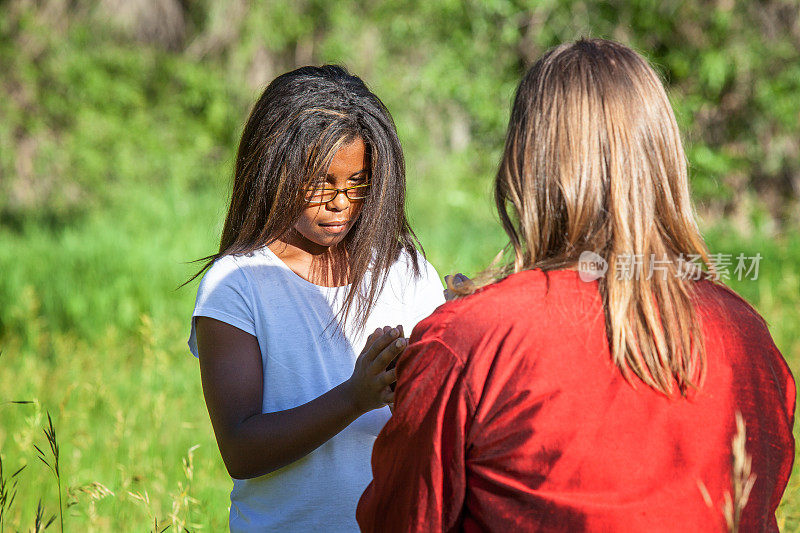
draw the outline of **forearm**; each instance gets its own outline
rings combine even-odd
[[[395,379],[394,370],[387,371],[386,366],[405,348],[406,340],[398,339],[399,331],[391,328],[378,329],[367,338],[367,345],[356,360],[352,376],[348,380],[308,403],[284,411],[262,414],[263,385],[261,356],[256,337],[225,323],[210,318],[198,317],[198,349],[200,356],[200,371],[204,396],[221,454],[230,475],[238,479],[250,478],[270,473],[303,457],[336,435],[362,414],[392,402],[394,398],[389,386]]]
[[[285,466],[305,456],[340,432],[363,413],[355,405],[347,381],[306,404],[287,410],[250,416],[231,428],[225,429],[226,435],[217,435],[222,455],[230,475],[238,479],[250,478],[266,474]]]

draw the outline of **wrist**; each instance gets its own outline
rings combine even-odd
[[[366,412],[367,410],[363,408],[358,400],[358,396],[357,391],[352,379],[349,379],[335,388],[334,390],[340,398],[342,403],[345,407],[347,414],[351,416],[353,419],[357,418]]]

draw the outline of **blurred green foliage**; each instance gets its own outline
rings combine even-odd
[[[386,101],[395,116],[409,159],[411,195],[426,210],[439,235],[463,220],[491,218],[483,206],[476,215],[473,198],[486,196],[503,140],[509,105],[521,73],[548,47],[581,35],[614,37],[643,51],[664,75],[687,137],[695,195],[710,221],[728,213],[740,231],[749,231],[753,216],[784,231],[795,231],[800,173],[800,6],[794,1],[772,0],[755,4],[743,1],[637,1],[614,3],[595,1],[367,1],[359,0],[250,3],[242,0],[179,2],[173,0],[74,2],[54,0],[38,2],[14,1],[0,15],[0,84],[7,96],[0,101],[0,222],[11,240],[25,234],[26,253],[56,253],[50,242],[75,242],[75,259],[61,253],[61,274],[51,283],[46,259],[38,269],[5,264],[0,296],[17,302],[22,277],[42,291],[41,306],[51,326],[90,333],[114,305],[123,310],[114,323],[128,329],[153,300],[130,295],[143,291],[141,283],[116,281],[108,292],[87,291],[82,299],[72,292],[89,274],[122,280],[144,244],[138,236],[151,236],[144,220],[123,239],[102,226],[119,224],[132,207],[152,210],[163,225],[171,224],[167,211],[153,205],[224,194],[237,137],[251,101],[272,77],[301,63],[341,62],[364,77]],[[503,240],[481,226],[480,253],[450,248],[437,256],[477,259]],[[0,311],[3,330],[20,331],[9,308]],[[70,236],[83,227],[95,227],[91,244]],[[118,246],[106,259],[101,234]],[[213,251],[213,238],[197,248],[199,257]],[[161,283],[147,294],[161,294],[170,283]],[[197,242],[188,226],[184,242]],[[130,199],[144,193],[142,206]],[[433,209],[443,201],[449,209]]]
[[[31,464],[21,475],[24,485],[9,523],[20,530],[30,526],[40,494],[52,512],[53,492],[45,473],[35,469],[32,451],[45,409],[52,411],[65,454],[63,472],[74,502],[66,522],[103,530],[142,529],[165,519],[192,529],[224,527],[228,480],[218,456],[202,399],[196,365],[184,347],[195,286],[174,290],[200,267],[186,262],[216,251],[237,139],[251,103],[274,76],[303,63],[340,62],[365,79],[392,111],[409,161],[409,214],[431,260],[442,274],[459,270],[471,274],[485,267],[506,242],[493,213],[490,189],[514,90],[523,72],[547,47],[584,35],[615,38],[642,51],[663,75],[687,141],[693,188],[712,251],[763,256],[759,281],[730,282],[765,315],[778,345],[796,373],[800,370],[800,243],[798,209],[800,186],[800,6],[795,0],[685,0],[608,2],[565,0],[321,1],[101,0],[7,0],[0,5],[0,375],[0,451],[6,464]],[[794,475],[780,512],[787,530],[800,525],[800,485]],[[198,443],[195,479],[181,466],[189,448]],[[98,481],[115,493],[99,499],[83,489]],[[5,405],[10,400],[36,399],[34,406]]]
[[[179,2],[175,0],[72,2],[54,0],[38,2],[15,1],[0,16],[0,68],[3,72],[0,139],[6,148],[0,158],[0,212],[7,224],[31,217],[60,221],[101,202],[103,186],[160,178],[171,165],[184,181],[198,180],[196,168],[230,153],[243,114],[259,88],[280,72],[304,63],[343,62],[367,79],[386,99],[398,119],[409,148],[453,156],[466,149],[479,172],[490,173],[502,141],[509,102],[521,74],[546,48],[581,35],[612,37],[641,50],[664,75],[687,138],[695,192],[703,204],[727,214],[737,209],[740,196],[756,192],[778,222],[793,219],[800,188],[800,7],[795,0],[767,0],[756,3],[739,0],[638,0],[623,2],[560,0],[529,2],[514,0],[425,2],[420,0],[373,2],[362,0],[251,3],[243,0]],[[191,156],[177,168],[169,159],[176,149]]]

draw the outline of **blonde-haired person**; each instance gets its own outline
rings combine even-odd
[[[659,77],[642,57],[622,44],[598,39],[584,39],[549,50],[528,72],[518,88],[496,184],[497,207],[514,252],[514,261],[487,286],[441,307],[414,330],[409,347],[398,361],[394,416],[380,433],[373,450],[373,481],[359,502],[357,518],[364,531],[479,531],[720,531],[726,528],[722,507],[732,491],[731,446],[737,412],[742,414],[755,481],[746,503],[739,497],[740,531],[777,531],[775,512],[792,469],[795,383],[762,318],[746,302],[685,260],[696,256],[709,267],[708,253],[695,221],[689,196],[686,161],[675,118]],[[581,253],[596,253],[594,270],[578,270]]]

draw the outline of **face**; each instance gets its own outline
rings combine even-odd
[[[294,227],[302,242],[295,243],[311,253],[322,251],[341,242],[355,222],[364,200],[350,200],[344,192],[339,192],[333,199],[320,205],[311,205],[304,210]],[[345,144],[334,154],[326,175],[319,178],[325,182],[323,187],[340,189],[368,183],[368,171],[364,141],[359,136],[349,143]]]

